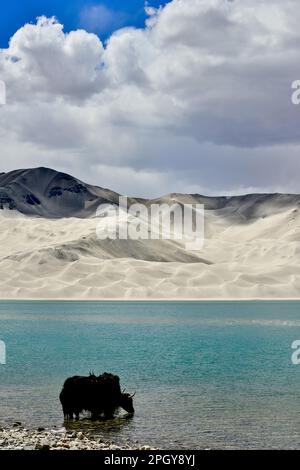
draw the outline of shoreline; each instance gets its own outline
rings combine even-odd
[[[106,440],[94,435],[89,432],[79,431],[68,431],[64,429],[58,430],[40,428],[37,430],[31,430],[24,428],[18,424],[11,428],[5,428],[0,426],[0,450],[42,450],[46,451],[57,450],[82,450],[86,451],[89,450],[93,451],[98,450],[153,450],[155,449],[147,445],[135,444],[128,442],[122,445],[119,445],[113,441]]]

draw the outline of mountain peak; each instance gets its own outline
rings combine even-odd
[[[104,202],[111,203],[118,203],[118,194],[106,189],[86,184],[74,177],[66,173],[57,171],[46,167],[37,167],[39,168],[22,169],[0,174],[0,209],[9,208],[7,209],[16,210],[27,215],[38,216],[50,218],[73,217],[88,217],[95,213],[99,204]]]

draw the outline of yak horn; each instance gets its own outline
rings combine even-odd
[[[131,398],[133,398],[136,394],[136,390],[133,394],[132,396],[131,394]]]

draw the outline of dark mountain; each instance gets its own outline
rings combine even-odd
[[[118,194],[110,190],[89,185],[67,174],[56,171],[48,168],[40,167],[41,168],[17,170],[7,173],[0,174],[0,209],[6,208],[18,211],[27,215],[33,215],[50,218],[73,217],[88,217],[94,214],[97,208],[100,203],[118,203]]]
[[[49,218],[75,217],[84,218],[94,216],[100,203],[119,204],[119,194],[110,190],[87,184],[70,175],[47,168],[41,167],[40,168],[17,170],[7,173],[0,173],[0,209],[7,209],[16,210],[27,215]],[[148,205],[165,203],[170,204],[174,203],[185,204],[204,204],[206,211],[210,211],[225,218],[230,219],[232,223],[250,222],[254,219],[269,216],[291,208],[298,210],[300,206],[300,196],[291,194],[254,194],[226,197],[209,197],[196,194],[183,194],[174,193],[155,199],[129,198],[128,203],[139,202]]]

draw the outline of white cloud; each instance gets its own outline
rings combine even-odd
[[[294,175],[299,168],[298,157],[300,138],[300,108],[290,105],[291,82],[300,77],[298,48],[300,13],[297,0],[233,0],[173,0],[162,9],[148,9],[149,18],[145,29],[125,28],[113,34],[104,47],[97,35],[81,30],[64,33],[63,26],[54,19],[40,18],[36,24],[27,24],[12,37],[9,48],[0,51],[0,78],[7,83],[7,105],[0,108],[0,129],[3,170],[41,164],[60,168],[94,182],[123,192],[147,195],[170,191],[219,192],[252,187],[270,190],[283,187],[288,191],[299,191]],[[262,179],[262,169],[266,169],[267,175]]]
[[[27,24],[15,33],[10,42],[9,48],[1,51],[0,62],[0,72],[7,84],[10,92],[11,101],[19,100],[30,101],[36,99],[40,101],[62,97],[71,97],[75,100],[84,98],[99,90],[100,83],[103,79],[97,70],[97,66],[101,66],[104,49],[98,37],[83,30],[73,31],[66,35],[63,31],[63,25],[59,24],[55,18],[49,18],[42,17],[37,20],[37,24]]]

